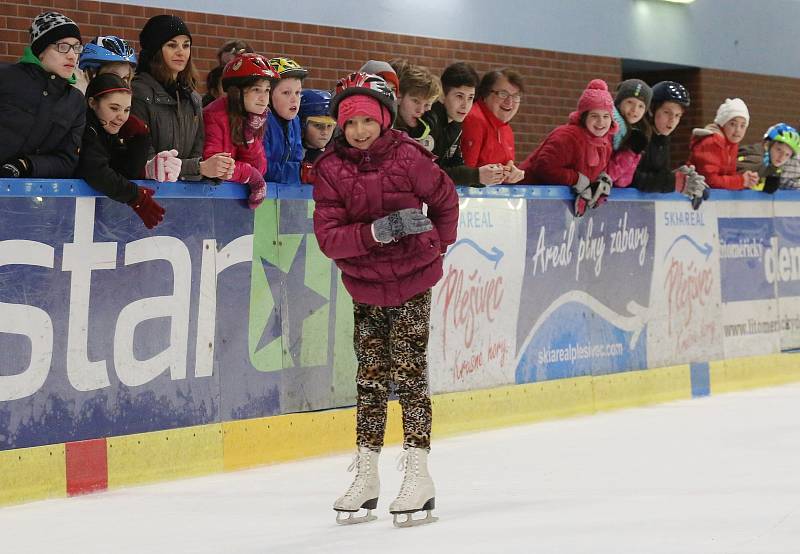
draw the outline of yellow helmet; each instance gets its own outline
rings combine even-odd
[[[308,75],[308,71],[292,59],[284,57],[277,57],[269,60],[269,64],[275,72],[279,74],[281,78],[297,78],[302,80]]]

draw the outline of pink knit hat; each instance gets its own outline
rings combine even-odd
[[[343,130],[347,121],[353,117],[358,116],[366,116],[371,118],[380,123],[381,129],[385,129],[389,127],[391,122],[391,116],[388,109],[374,98],[363,94],[356,94],[343,99],[338,106],[338,118],[337,123]]]
[[[605,81],[598,79],[594,79],[589,84],[580,97],[578,104],[578,113],[582,114],[588,111],[595,110],[602,110],[613,114],[614,106],[612,95],[608,92],[608,87]]]

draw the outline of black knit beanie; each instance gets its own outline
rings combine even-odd
[[[35,17],[29,30],[31,38],[31,50],[37,58],[44,51],[47,46],[67,37],[82,39],[79,29],[75,22],[62,14],[57,12],[45,12]]]
[[[139,42],[142,49],[139,58],[139,69],[146,71],[149,67],[149,63],[153,56],[160,50],[163,45],[171,39],[180,35],[185,35],[192,38],[188,28],[184,22],[179,16],[163,14],[152,17],[148,20],[139,35]]]

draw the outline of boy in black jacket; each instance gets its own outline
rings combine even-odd
[[[76,166],[85,122],[85,105],[83,95],[72,85],[76,80],[74,74],[82,48],[80,29],[71,19],[57,12],[47,12],[37,16],[30,27],[31,43],[18,63],[0,68],[0,177],[41,177],[68,178],[72,176]]]
[[[477,168],[468,167],[463,160],[460,143],[462,131],[462,122],[472,107],[479,78],[476,71],[467,63],[459,62],[447,67],[442,74],[441,79],[443,97],[432,105],[431,109],[423,115],[422,120],[430,127],[430,134],[433,138],[433,152],[437,157],[437,163],[451,178],[456,185],[478,186],[500,184],[504,178],[503,167],[499,164],[490,164]]]

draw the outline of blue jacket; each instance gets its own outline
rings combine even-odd
[[[268,115],[267,128],[264,134],[263,142],[268,164],[266,177],[266,181],[287,184],[300,184],[300,166],[304,156],[299,116],[287,122],[273,113]]]

